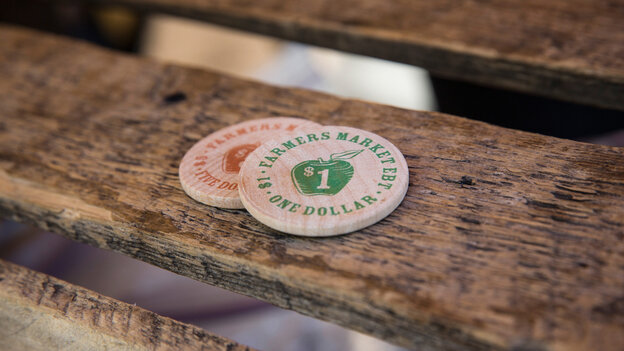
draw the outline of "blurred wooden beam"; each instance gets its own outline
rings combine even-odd
[[[164,317],[136,306],[125,303],[32,270],[0,260],[0,349],[7,350],[178,350],[250,351],[250,348],[213,334],[208,333],[199,328]]]
[[[459,1],[455,0],[434,1],[418,0],[394,1],[362,0],[324,0],[304,2],[289,0],[242,1],[238,0],[205,1],[187,0],[116,0],[111,3],[123,4],[142,10],[173,14],[285,39],[421,66],[438,76],[605,108],[624,110],[624,7],[621,2],[604,0],[558,0],[552,1],[530,0]],[[90,0],[96,3],[110,4],[110,1]]]

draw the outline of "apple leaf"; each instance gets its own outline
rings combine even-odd
[[[350,159],[356,156],[365,150],[366,149],[363,149],[359,150],[354,150],[331,154],[330,159],[331,160],[343,160]]]

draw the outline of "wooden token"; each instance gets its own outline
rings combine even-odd
[[[244,208],[239,198],[238,187],[238,174],[242,163],[249,154],[266,140],[291,132],[303,127],[320,127],[319,124],[304,119],[288,117],[274,117],[263,119],[251,120],[224,128],[209,135],[198,142],[185,154],[179,167],[179,179],[184,190],[191,198],[208,205],[233,209]]]
[[[348,233],[368,226],[386,217],[399,205],[406,193],[409,181],[409,176],[407,164],[401,152],[389,141],[373,133],[350,127],[328,126],[310,131],[303,130],[268,141],[248,156],[241,169],[239,193],[244,206],[256,219],[272,228],[288,233],[305,236],[328,236]]]

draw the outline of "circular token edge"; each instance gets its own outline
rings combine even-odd
[[[182,162],[189,151],[204,140],[214,134],[227,128],[254,121],[259,121],[267,119],[281,118],[302,120],[314,124],[309,126],[311,128],[318,128],[323,127],[323,125],[305,118],[289,116],[272,116],[263,118],[251,119],[233,124],[227,126],[219,129],[207,135],[196,142],[185,152],[178,166],[178,180],[182,187],[185,194],[192,199],[205,205],[226,209],[246,209],[240,198],[240,191],[237,191],[239,197],[232,197],[209,195],[191,189],[189,185],[183,181],[181,175],[180,177]],[[240,184],[240,170],[239,173],[236,177]],[[296,133],[296,130],[288,133]],[[262,146],[261,144],[258,148]]]
[[[407,176],[402,189],[397,194],[396,201],[385,201],[381,206],[375,215],[366,216],[359,221],[350,222],[346,220],[335,226],[330,228],[326,228],[326,231],[320,234],[316,233],[309,233],[306,226],[280,221],[271,216],[264,214],[261,210],[254,207],[246,200],[245,194],[242,185],[242,173],[251,155],[263,146],[264,144],[259,147],[250,154],[245,161],[239,173],[238,190],[240,199],[245,208],[255,219],[271,228],[284,233],[298,236],[311,237],[328,237],[342,235],[354,232],[368,227],[382,220],[391,214],[403,201],[408,191],[410,173],[406,160],[402,152],[391,142],[382,136],[373,132],[353,127],[329,125],[320,128],[347,128],[362,131],[373,134],[381,139],[391,145],[400,157],[400,163],[406,168]],[[279,138],[273,138],[264,143],[278,139]],[[280,139],[284,136],[280,136]]]

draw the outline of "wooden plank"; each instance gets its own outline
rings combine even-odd
[[[117,0],[114,2],[140,9],[179,15],[286,39],[420,66],[439,76],[601,107],[624,110],[624,5],[622,1],[598,0],[567,0],[545,1],[538,0],[438,1],[415,0],[393,1],[361,0],[327,0],[307,2],[278,0],[258,1],[232,0],[208,1],[184,0]]]
[[[206,332],[202,329],[167,318],[133,305],[128,304],[32,270],[4,261],[0,259],[0,348],[4,350],[187,350],[243,351],[251,349],[224,338]]]
[[[114,250],[187,276],[419,350],[497,349],[530,347],[551,350],[614,349],[623,344],[624,239],[624,150],[519,132],[443,114],[405,110],[303,90],[273,87],[206,71],[175,66],[111,52],[78,42],[4,25],[0,31],[0,183],[0,215],[30,223],[91,245]],[[183,154],[200,138],[220,128],[246,119],[281,115],[306,117],[326,125],[348,125],[377,133],[395,144],[405,154],[410,171],[410,187],[403,203],[389,217],[364,230],[348,235],[323,239],[291,237],[266,228],[242,210],[222,210],[197,203],[183,193],[176,173]]]

